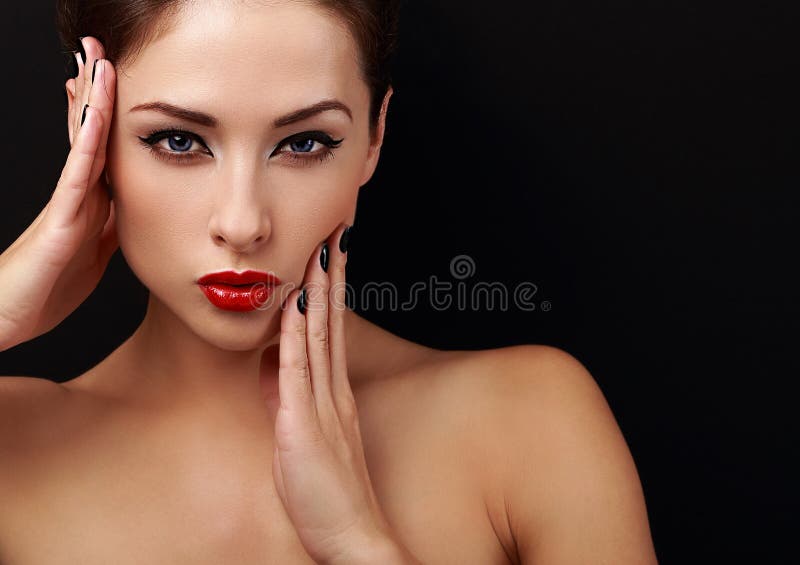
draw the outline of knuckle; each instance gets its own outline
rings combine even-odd
[[[306,331],[306,326],[303,320],[301,321],[293,323],[289,326],[290,332],[293,334],[297,334],[305,337]]]
[[[310,282],[305,285],[306,290],[308,299],[310,303],[315,303],[321,300],[320,299],[325,297],[326,291],[326,285],[325,281],[314,282]]]
[[[310,376],[309,368],[306,361],[297,359],[299,360],[293,360],[285,364],[279,365],[279,372],[290,372],[294,377],[298,377],[309,380]]]
[[[336,262],[334,266],[334,271],[337,277],[343,279],[345,275],[346,269],[346,264],[344,260]]]
[[[90,146],[88,146],[84,143],[82,144],[77,144],[73,149],[78,155],[82,156],[91,157],[95,155],[95,149]]]
[[[328,329],[326,324],[324,324],[314,328],[310,331],[310,336],[314,342],[327,347],[329,340],[329,334]]]

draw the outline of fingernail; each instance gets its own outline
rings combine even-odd
[[[83,109],[81,121],[81,124],[82,126],[84,122],[86,117],[86,111],[89,105],[87,104],[85,104]]]
[[[298,309],[301,314],[305,314],[306,310],[306,290],[304,287],[298,297],[297,303]]]
[[[94,81],[97,64],[99,60],[100,59],[95,59],[94,63],[93,64],[92,77],[91,79],[92,85]]]
[[[327,243],[324,243],[321,250],[320,255],[320,261],[322,269],[326,272],[328,271],[329,250]]]
[[[344,231],[341,236],[339,244],[339,248],[342,253],[346,253],[348,249],[349,239],[352,226],[348,226]]]
[[[81,61],[85,66],[86,60],[86,56],[84,48],[82,43],[82,39],[87,36],[81,36],[80,35],[78,45],[79,43],[79,52],[81,56]]]

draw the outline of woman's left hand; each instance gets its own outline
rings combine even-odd
[[[266,400],[275,423],[274,434],[273,476],[277,491],[307,553],[319,564],[404,563],[414,562],[394,537],[375,496],[369,476],[360,431],[356,405],[347,372],[344,322],[346,245],[344,253],[340,249],[340,239],[349,235],[341,225],[329,241],[320,245],[310,259],[304,279],[305,305],[298,304],[303,289],[295,289],[287,297],[282,312],[279,349],[267,348],[262,363],[261,378]],[[265,383],[274,378],[277,363],[278,389]]]

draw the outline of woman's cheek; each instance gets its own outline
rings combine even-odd
[[[126,185],[117,189],[114,194],[119,242],[122,253],[131,269],[146,287],[153,289],[160,281],[171,280],[181,269],[181,260],[195,256],[190,247],[189,227],[186,216],[190,211],[186,204],[176,200],[175,195],[164,197],[163,192],[165,184],[156,186],[151,179],[159,177],[148,176],[137,183],[135,179],[130,180]],[[182,276],[190,281],[194,273],[185,271]]]
[[[281,213],[274,218],[296,218],[303,225],[297,227],[309,231],[321,224],[328,224],[331,217],[343,220],[353,214],[358,196],[360,175],[363,163],[344,162],[339,156],[324,164],[317,164],[304,168],[295,169],[289,166],[274,169],[265,181],[264,190],[272,193],[268,198],[277,208],[272,209]]]

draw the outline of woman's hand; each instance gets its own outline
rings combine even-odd
[[[26,230],[0,257],[0,351],[36,337],[52,329],[80,305],[97,286],[113,253],[118,247],[113,204],[109,198],[103,173],[106,159],[106,146],[114,104],[116,74],[110,62],[104,59],[104,48],[95,38],[85,37],[82,41],[87,58],[85,66],[77,52],[79,74],[65,83],[70,102],[68,116],[71,149],[56,187],[48,203]],[[98,61],[92,82],[92,70],[95,59],[102,59]],[[85,121],[81,124],[86,103]]]
[[[279,348],[267,348],[262,361],[261,380],[270,413],[275,419],[275,449],[273,459],[273,476],[278,493],[306,551],[318,563],[414,563],[396,541],[378,503],[370,481],[362,443],[356,406],[347,371],[345,342],[344,309],[346,252],[340,251],[339,242],[345,230],[341,225],[329,242],[319,245],[310,261],[305,278],[305,314],[299,309],[298,300],[302,290],[293,290],[286,299],[282,314]],[[278,377],[277,391],[274,385],[276,370]]]

